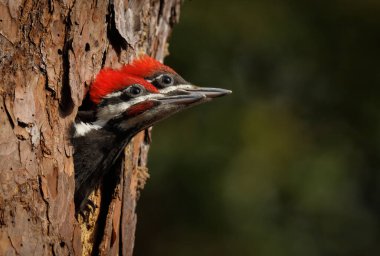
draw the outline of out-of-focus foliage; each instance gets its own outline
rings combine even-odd
[[[184,2],[180,23],[174,30],[170,47],[171,54],[166,62],[195,84],[233,89],[234,94],[180,114],[154,127],[149,163],[151,176],[139,202],[136,255],[244,255],[271,256],[380,255],[380,2],[368,0],[359,1],[249,0],[195,0]]]

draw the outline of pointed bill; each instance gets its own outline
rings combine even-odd
[[[189,93],[191,94],[179,95],[172,96],[168,96],[161,98],[156,99],[161,103],[166,104],[168,104],[187,105],[201,100],[207,97],[203,94],[199,93]]]
[[[186,89],[186,91],[200,93],[204,95],[208,98],[215,98],[227,95],[232,93],[232,91],[230,90],[223,89],[219,88],[203,87],[193,87],[195,88]]]

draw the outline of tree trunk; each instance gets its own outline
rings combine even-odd
[[[100,189],[91,196],[97,206],[87,221],[75,216],[73,199],[74,185],[73,151],[68,132],[89,86],[95,75],[104,67],[118,68],[143,51],[162,60],[167,51],[167,40],[173,25],[178,20],[180,0],[117,0],[101,1],[67,0],[58,1],[50,0],[0,0],[0,184],[0,255],[132,255],[136,220],[135,208],[139,190],[144,184],[147,174],[146,163],[149,144],[149,131],[139,133],[126,148],[124,159],[119,166],[123,171],[114,170],[120,177],[111,176],[115,186],[114,191]],[[104,199],[105,192],[111,195],[108,201]]]

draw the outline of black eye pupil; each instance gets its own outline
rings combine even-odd
[[[162,80],[164,84],[171,84],[172,82],[172,78],[170,76],[166,76],[166,75],[162,77]]]
[[[133,86],[132,88],[131,86],[130,92],[131,94],[136,95],[140,94],[141,93],[141,89],[138,87]]]

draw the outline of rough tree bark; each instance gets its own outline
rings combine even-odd
[[[91,196],[98,206],[87,222],[75,218],[73,196],[74,186],[73,149],[70,143],[68,132],[94,75],[104,66],[116,68],[129,61],[142,51],[162,60],[166,53],[168,36],[179,15],[180,0],[110,0],[106,1],[66,0],[0,0],[0,207],[0,255],[132,255],[136,220],[135,207],[139,188],[143,186],[147,175],[146,163],[149,144],[149,132],[143,132],[137,135],[126,149],[124,160],[121,165],[120,183],[114,190],[109,200],[102,200],[105,191],[109,192],[110,188],[99,190]]]

